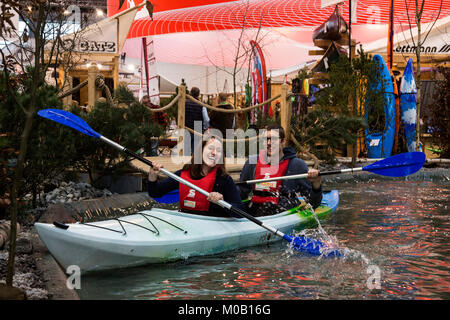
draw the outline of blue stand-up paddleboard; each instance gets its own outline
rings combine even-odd
[[[380,55],[374,55],[373,59],[380,71],[381,78],[375,82],[368,85],[371,89],[379,91],[385,96],[386,102],[384,109],[385,117],[385,126],[383,132],[371,132],[369,127],[365,132],[367,149],[369,158],[386,158],[391,156],[391,154],[394,142],[395,126],[395,100],[393,84],[389,71],[383,59]],[[365,117],[367,124],[368,122],[368,113],[367,108],[371,101],[366,101],[365,106],[366,106]]]
[[[401,80],[400,92],[401,96],[400,95],[401,118],[404,126],[404,130],[407,147],[408,152],[416,151],[416,124],[417,120],[416,105],[416,96],[417,92],[416,85],[414,78],[413,63],[412,59],[410,58],[404,71],[403,76]]]

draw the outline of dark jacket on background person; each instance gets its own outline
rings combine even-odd
[[[210,128],[214,128],[220,130],[224,139],[226,136],[226,129],[232,129],[233,127],[234,117],[234,113],[227,113],[216,111],[212,111],[210,115]],[[233,109],[233,107],[229,104],[220,104],[216,107],[224,109]]]
[[[217,192],[223,194],[223,199],[234,207],[236,207],[242,210],[244,207],[242,204],[238,188],[232,179],[229,175],[223,175],[221,176],[217,175],[211,192]],[[179,182],[169,177],[163,180],[152,182],[148,181],[147,189],[150,197],[159,198],[171,191],[179,189]],[[241,216],[235,214],[227,209],[223,208],[217,204],[211,202],[208,212],[197,212],[186,210],[182,211],[188,213],[220,217],[236,217],[241,218]],[[173,173],[180,177],[182,170],[179,170]]]
[[[291,208],[299,203],[295,200],[295,193],[299,193],[309,203],[315,208],[319,206],[322,200],[322,187],[318,190],[313,190],[312,185],[305,177],[304,179],[284,180],[282,184],[279,208],[268,208],[268,211],[272,210],[275,212],[267,212],[267,214],[272,214],[284,211],[283,209],[290,209],[290,208],[284,208],[292,204]],[[291,147],[286,147],[282,150],[284,154],[281,160],[290,159],[285,175],[285,176],[306,173],[308,172],[308,167],[302,159],[297,158],[295,150]],[[257,155],[252,155],[246,162],[242,170],[240,177],[240,181],[253,180],[255,175]],[[255,185],[239,185],[242,199],[247,199],[250,193],[253,189]]]
[[[201,125],[200,127],[202,131],[203,129],[203,119],[202,106],[199,104],[189,99],[187,99],[185,103],[185,126],[194,130],[194,121],[201,121]]]

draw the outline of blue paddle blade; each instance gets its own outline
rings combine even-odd
[[[179,202],[179,192],[178,190],[174,190],[170,192],[159,198],[152,198],[156,201],[160,203],[169,204]]]
[[[326,249],[321,241],[308,238],[304,236],[297,236],[293,238],[290,236],[285,234],[283,238],[284,239],[291,243],[293,249],[296,251],[320,256],[321,255],[327,257],[341,257],[342,253],[336,249],[330,250]]]
[[[367,166],[366,166],[361,170],[372,172],[381,175],[392,177],[400,177],[409,175],[416,172],[422,168],[426,160],[425,153],[421,152],[409,152],[400,154],[381,160]]]
[[[38,116],[40,116],[70,127],[82,133],[100,139],[101,135],[93,130],[86,122],[77,116],[69,112],[63,110],[57,109],[45,109],[38,111]]]

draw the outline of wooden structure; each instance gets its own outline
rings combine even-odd
[[[285,83],[281,85],[280,110],[280,115],[281,125],[283,128],[285,132],[285,139],[288,144],[290,140],[290,136],[291,132],[290,125],[292,114],[292,110],[290,102],[288,100],[288,93],[289,85]]]
[[[79,104],[92,107],[100,94],[97,89],[109,85],[111,91],[117,88],[119,84],[119,60],[120,54],[132,24],[135,18],[137,12],[142,6],[150,4],[147,0],[140,4],[125,10],[115,15],[102,20],[96,23],[89,25],[83,29],[64,36],[57,40],[64,43],[64,50],[57,53],[51,51],[49,47],[46,52],[46,61],[56,66],[59,77],[56,84],[66,93],[75,88],[79,88],[73,92],[79,95]],[[72,101],[71,93],[64,96],[64,105],[71,105]],[[98,81],[98,74],[102,75],[102,82],[101,86],[95,85],[95,81]],[[84,87],[88,80],[88,87]]]
[[[92,107],[97,99],[101,96],[101,92],[95,88],[95,81],[97,74],[102,74],[104,77],[107,83],[112,83],[112,89],[115,90],[119,84],[119,55],[115,54],[111,56],[107,56],[100,54],[91,54],[86,55],[81,59],[91,62],[78,64],[65,74],[62,66],[59,67],[59,73],[60,77],[59,82],[62,86],[64,83],[67,90],[75,86],[74,79],[77,79],[78,84],[88,79],[89,84],[79,90],[79,105],[88,105],[88,107]],[[63,101],[64,105],[72,105],[72,95],[68,95]]]
[[[314,56],[321,55],[325,55],[328,48],[329,48],[333,41],[327,40],[318,39],[314,41],[314,45],[320,48],[320,50],[309,50],[309,55]],[[343,47],[347,47],[351,52],[351,56],[354,57],[355,55],[355,51],[356,41],[352,38],[350,49],[349,47],[348,34],[345,34],[342,39],[334,42]],[[316,85],[323,84],[324,80],[328,78],[328,73],[314,73],[312,79],[309,79],[309,84]]]
[[[316,39],[313,44],[321,49],[313,50],[309,50],[309,55],[315,56],[320,55],[326,56],[325,55],[332,44],[333,40]],[[349,49],[351,53],[351,57],[355,57],[355,53],[356,41],[352,38],[349,46],[349,36],[346,32],[341,39],[333,42],[344,48],[346,46],[348,51]],[[315,72],[312,79],[309,79],[309,84],[316,85],[323,84],[328,77],[328,73],[322,72]],[[346,150],[335,150],[338,156],[343,156],[347,153],[347,156],[351,156],[353,152],[353,145],[347,145]],[[361,150],[361,143],[356,143],[357,149],[357,155]],[[324,143],[322,147],[327,147]],[[349,103],[353,103],[350,100]]]
[[[288,100],[289,96],[288,89],[289,91],[289,84],[281,84],[281,94],[276,96],[274,98],[267,100],[267,104],[269,104],[277,97],[279,97],[280,105],[280,113],[281,125],[285,131],[286,139],[288,142],[290,138],[290,124],[292,109]],[[186,96],[186,86],[182,83],[178,88],[177,102],[178,106],[177,124],[178,128],[185,128],[185,105],[187,97]],[[223,111],[225,110],[216,110],[222,112],[231,112],[237,114],[241,113],[240,109]],[[178,143],[181,147],[183,144],[183,135],[179,133],[178,138]],[[178,151],[179,158],[185,154],[182,146]],[[196,100],[196,102],[208,108],[213,108],[213,107]],[[261,105],[266,104],[265,100]],[[253,106],[252,108],[258,106]]]

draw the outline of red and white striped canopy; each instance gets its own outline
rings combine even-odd
[[[153,36],[156,61],[164,63],[210,66],[234,66],[235,46],[243,35],[242,29],[245,25],[245,43],[254,38],[254,34],[261,25],[262,29],[258,42],[261,46],[265,57],[268,71],[288,68],[318,58],[318,56],[310,56],[308,51],[316,49],[312,40],[313,30],[327,19],[334,10],[333,6],[321,9],[321,0],[169,0],[150,0],[154,6],[153,21],[149,18],[146,10],[142,9],[138,12],[130,30],[123,51],[127,53],[127,57],[139,59],[141,47],[140,37]],[[352,19],[352,38],[363,45],[381,42],[387,43],[389,6],[391,0],[352,0],[356,5],[356,15]],[[415,0],[395,0],[394,33],[398,35],[394,40],[396,44],[410,36],[408,19],[414,27]],[[450,15],[450,0],[425,0],[422,23],[433,22],[439,15],[439,20],[447,21]],[[108,16],[118,12],[119,0],[108,0]],[[434,28],[441,33],[441,45],[450,43],[447,28]],[[348,0],[339,5],[341,14],[348,22]],[[143,0],[125,0],[120,11],[143,2]]]
[[[153,22],[149,17],[137,18],[131,28],[128,38],[134,38],[155,35],[184,32],[209,31],[249,28],[305,27],[313,29],[326,20],[333,11],[334,7],[321,8],[321,0],[239,0],[235,1],[217,0],[173,0],[169,1],[153,0],[154,8]],[[358,0],[356,10],[356,17],[353,21],[353,25],[383,25],[388,23],[389,15],[389,7],[391,0]],[[450,4],[448,0],[426,0],[422,18],[423,24],[432,21],[438,17],[442,18],[450,15]],[[408,21],[415,25],[414,19],[415,15],[415,0],[395,0],[395,9],[394,24],[399,25],[408,25]],[[340,6],[341,13],[348,22],[349,12],[349,4],[346,0]],[[108,7],[113,8],[118,7],[118,0],[109,0]],[[143,0],[135,0],[136,4],[141,3]],[[117,2],[116,7],[113,2]]]

